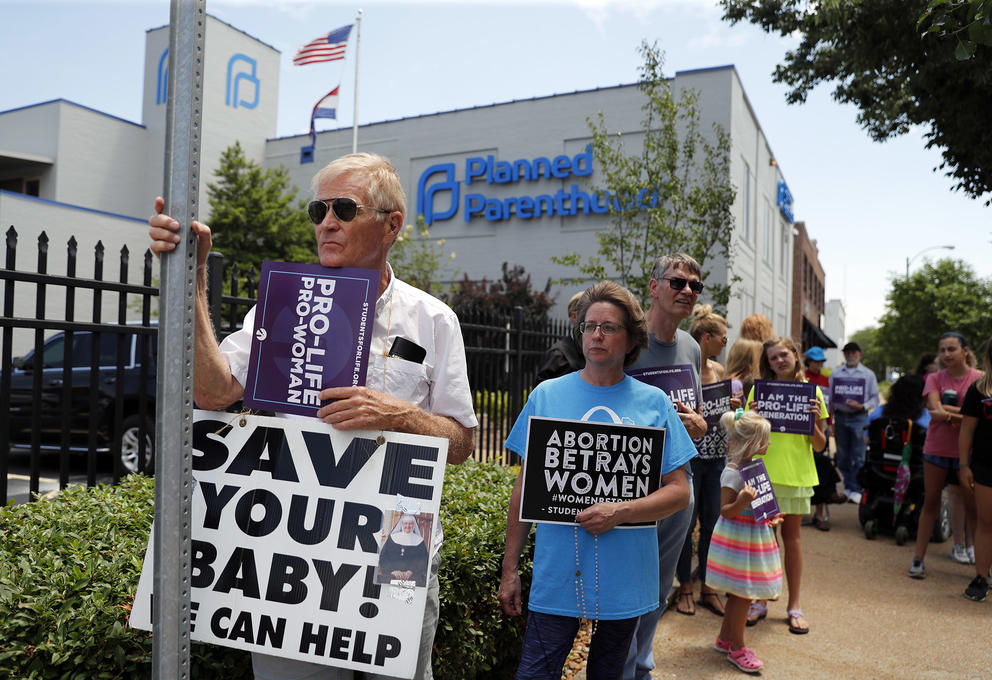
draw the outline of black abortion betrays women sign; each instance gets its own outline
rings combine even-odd
[[[438,513],[448,447],[447,439],[389,432],[339,431],[319,421],[238,415],[195,410],[193,439],[192,574],[191,638],[195,640],[311,662],[406,678],[415,674],[427,589],[408,580],[378,586],[376,579],[384,514],[390,510],[417,515]],[[151,607],[154,564],[151,537],[130,620],[132,626],[151,631]]]
[[[520,513],[520,521],[573,524],[579,511],[600,502],[623,502],[646,496],[660,488],[665,436],[665,429],[583,421],[533,417],[529,418]],[[619,525],[629,527],[651,525],[655,522]]]

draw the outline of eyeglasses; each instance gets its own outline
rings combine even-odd
[[[700,281],[689,281],[688,279],[680,277],[662,277],[662,280],[666,280],[670,282],[670,287],[674,290],[679,291],[683,290],[687,284],[692,292],[699,295],[704,289],[704,284]]]
[[[329,208],[333,210],[334,215],[343,222],[350,222],[355,218],[359,209],[369,209],[385,214],[389,214],[393,211],[359,204],[353,199],[345,197],[311,200],[307,206],[307,212],[313,224],[321,224],[326,216]]]
[[[621,324],[610,322],[605,322],[597,324],[588,323],[583,321],[578,324],[578,329],[581,334],[593,334],[598,328],[604,336],[610,336],[616,334],[620,330],[625,328],[625,326]]]

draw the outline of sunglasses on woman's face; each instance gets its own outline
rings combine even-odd
[[[393,211],[359,204],[353,199],[345,197],[317,199],[310,202],[307,206],[307,212],[313,224],[319,224],[323,222],[329,209],[333,210],[334,215],[343,222],[350,222],[355,219],[359,209],[373,210],[385,214],[389,214]]]

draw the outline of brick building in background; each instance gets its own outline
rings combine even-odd
[[[837,347],[836,342],[826,335],[823,329],[825,306],[825,276],[823,268],[818,258],[818,249],[815,240],[810,240],[804,222],[798,221],[793,224],[793,256],[791,337],[800,344],[800,351],[804,352],[813,346],[819,346],[825,349]]]

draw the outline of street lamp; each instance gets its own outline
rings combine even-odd
[[[907,257],[906,262],[906,277],[908,280],[910,268],[910,263],[921,255],[929,251],[939,249],[951,250],[955,249],[955,245],[940,245],[936,246],[931,246],[920,251],[911,257]]]

